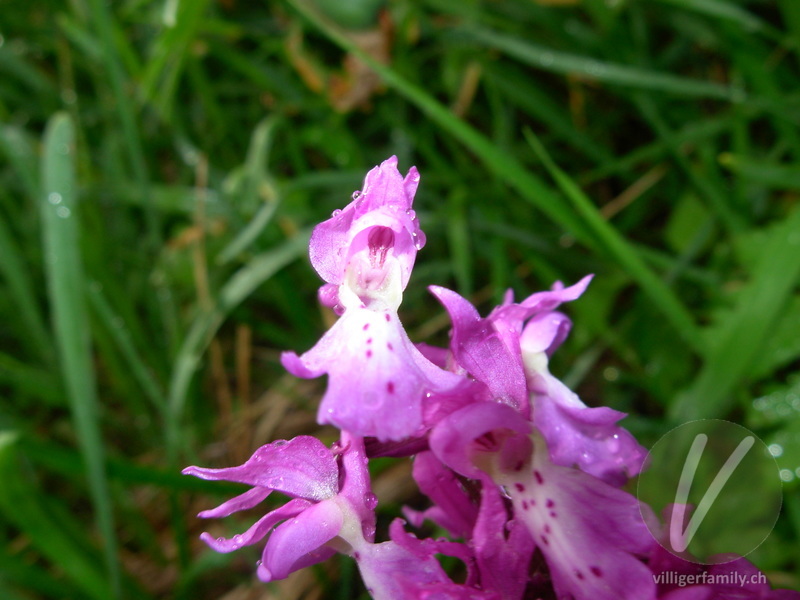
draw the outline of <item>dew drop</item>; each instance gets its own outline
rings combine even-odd
[[[369,510],[374,510],[378,503],[377,496],[373,493],[369,492],[364,495],[364,502],[366,506]]]
[[[68,218],[71,214],[71,213],[70,209],[64,206],[62,206],[58,208],[57,207],[56,212],[57,216],[61,218]]]
[[[361,197],[362,193],[360,190],[357,190],[352,193],[352,200],[357,200]]]
[[[334,218],[339,216],[342,212],[342,210],[340,209],[335,209],[330,216]]]
[[[56,192],[53,192],[48,195],[48,201],[50,204],[57,205],[61,203],[62,202],[62,198],[61,194]]]

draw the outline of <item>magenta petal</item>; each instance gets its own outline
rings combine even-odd
[[[529,320],[520,337],[520,345],[523,353],[538,353],[545,352],[549,355],[565,340],[571,328],[571,320],[564,314],[557,312],[544,312],[536,315]]]
[[[588,275],[577,283],[566,288],[558,282],[553,287],[553,289],[546,292],[538,292],[529,296],[518,305],[524,309],[529,317],[536,313],[550,311],[555,309],[561,304],[565,302],[571,302],[581,297],[586,290],[594,275]],[[507,307],[499,307],[496,311],[501,312]]]
[[[518,600],[522,598],[528,582],[529,567],[535,546],[533,539],[524,524],[513,521],[509,521],[507,511],[496,485],[488,480],[482,489],[480,510],[472,538],[482,588],[499,592],[502,600]]]
[[[453,326],[451,348],[457,363],[467,371],[476,379],[488,387],[494,399],[508,403],[518,408],[526,405],[526,380],[518,345],[513,333],[506,332],[506,323],[481,319],[476,309],[465,299],[453,291],[437,286],[430,286],[430,291],[443,305],[449,313]]]
[[[330,423],[359,436],[373,436],[382,441],[397,440],[419,433],[423,424],[422,403],[427,393],[451,389],[460,384],[464,378],[440,369],[425,359],[408,338],[395,312],[350,308],[344,314],[313,348],[300,357],[284,354],[284,364],[292,373],[301,377],[314,376],[324,372],[329,375],[328,385],[317,416],[320,423]]]
[[[340,533],[343,522],[343,515],[336,503],[331,501],[324,501],[309,507],[296,517],[283,523],[272,533],[263,554],[262,566],[270,575],[272,579],[282,579],[296,570],[321,561],[331,555],[329,550],[320,551],[325,544]]]
[[[254,507],[268,497],[272,490],[260,487],[255,487],[223,503],[216,508],[203,511],[197,515],[201,518],[220,518],[228,516],[236,512],[249,509]]]
[[[288,495],[314,500],[320,500],[335,496],[338,490],[338,469],[335,458],[329,449],[317,439],[310,436],[299,436],[289,441],[279,440],[260,447],[243,466],[218,469],[202,468],[193,466],[184,469],[183,473],[209,480],[223,480],[243,483],[282,492]]]
[[[372,492],[367,457],[363,438],[353,435],[347,431],[343,431],[341,435],[341,444],[344,449],[341,455],[341,463],[343,479],[339,496],[347,500],[351,508],[357,515],[361,525],[363,538],[370,542],[374,540],[376,521],[375,509],[379,500]]]
[[[472,462],[476,446],[473,441],[482,436],[491,432],[504,429],[526,434],[531,431],[530,423],[521,418],[520,413],[507,405],[493,402],[479,402],[465,407],[446,417],[435,426],[430,435],[429,442],[430,447],[438,459],[455,471],[465,476],[479,479],[483,477],[480,469]],[[520,455],[519,459],[524,462],[529,457]]]
[[[450,356],[450,350],[446,348],[442,348],[424,343],[416,343],[415,345],[422,355],[433,364],[443,369],[447,369]]]
[[[452,582],[432,554],[441,550],[450,555],[468,554],[463,546],[449,542],[437,542],[433,540],[418,540],[402,531],[402,525],[397,520],[391,524],[392,541],[365,546],[354,554],[364,582],[373,600],[500,600],[494,593],[478,590],[466,584],[459,585]]]
[[[515,513],[528,528],[547,562],[558,598],[571,596],[578,600],[653,600],[656,596],[652,572],[638,557],[647,555],[655,542],[643,520],[638,499],[581,471],[552,464],[542,441],[539,437],[534,451],[532,470],[525,476],[505,484],[511,494]]]
[[[643,467],[647,452],[628,431],[616,424],[626,414],[607,407],[587,407],[577,396],[555,377],[546,373],[535,376],[532,382],[533,422],[546,439],[553,462],[565,466],[577,465],[583,470],[613,485],[621,486],[631,477],[639,473]]]
[[[213,550],[223,553],[232,552],[244,546],[251,545],[261,540],[276,524],[285,519],[294,517],[309,507],[311,503],[306,500],[297,498],[290,501],[283,506],[269,513],[260,519],[245,532],[229,538],[220,537],[216,538],[207,533],[203,533],[201,537]]]
[[[413,476],[419,488],[436,505],[419,514],[411,510],[406,513],[415,526],[421,525],[421,521],[427,518],[448,531],[453,537],[470,538],[477,516],[478,508],[453,472],[441,463],[431,451],[421,453],[415,457],[413,467]]]

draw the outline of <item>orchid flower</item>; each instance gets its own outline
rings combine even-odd
[[[549,357],[566,338],[572,323],[565,315],[554,310],[562,303],[578,299],[592,278],[588,276],[567,289],[557,283],[552,291],[535,293],[516,305],[509,294],[504,304],[496,308],[484,320],[468,301],[449,289],[433,286],[431,290],[449,312],[453,325],[451,350],[456,362],[489,388],[494,399],[516,408],[525,416],[532,415],[533,423],[546,439],[552,462],[565,466],[577,465],[585,471],[619,487],[641,470],[646,453],[629,432],[616,424],[626,414],[607,407],[589,407],[548,370]]]
[[[329,377],[327,390],[318,410],[318,422],[331,424],[361,436],[373,436],[381,440],[397,440],[423,432],[423,404],[426,394],[456,388],[463,379],[439,368],[424,357],[408,338],[397,314],[417,253],[426,241],[411,206],[420,176],[413,167],[403,179],[397,168],[397,159],[393,156],[368,173],[363,188],[349,205],[315,228],[310,241],[311,263],[326,283],[320,296],[342,316],[312,349],[299,357],[293,352],[285,352],[281,359],[287,370],[299,377],[312,378],[327,373]]]

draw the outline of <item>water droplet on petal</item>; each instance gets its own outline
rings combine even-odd
[[[362,194],[360,190],[357,190],[353,192],[352,196],[352,200],[358,200],[361,195]]]
[[[369,492],[364,495],[364,502],[366,506],[369,510],[374,510],[378,503],[378,500],[375,494]]]
[[[342,210],[340,209],[335,209],[330,216],[334,218],[339,216],[342,212]]]

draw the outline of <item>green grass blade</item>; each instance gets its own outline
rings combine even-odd
[[[581,176],[580,181],[585,184],[592,183],[615,174],[633,170],[640,164],[665,158],[676,146],[680,148],[688,145],[701,144],[726,132],[730,127],[732,117],[726,115],[720,118],[706,118],[686,125],[679,130],[673,132],[669,142],[662,139],[640,146],[626,155],[617,158],[611,162],[603,165]]]
[[[209,3],[208,0],[177,0],[172,4],[175,10],[165,13],[161,28],[161,34],[153,47],[152,54],[142,78],[142,87],[145,98],[152,102],[163,117],[169,122],[173,98],[183,68],[189,45],[195,37],[203,21],[203,17]]]
[[[770,162],[754,160],[746,156],[742,156],[724,152],[719,158],[720,164],[745,181],[760,184],[770,188],[782,190],[800,190],[800,169],[797,165],[789,166],[777,164]]]
[[[15,433],[0,432],[0,480],[4,481],[0,489],[0,511],[28,537],[38,550],[62,571],[75,584],[80,587],[88,598],[103,600],[113,597],[112,588],[104,575],[101,559],[92,556],[66,527],[64,521],[52,512],[52,507],[43,504],[43,494],[31,484],[20,467]]]
[[[39,183],[36,168],[36,156],[34,148],[34,142],[24,130],[18,127],[3,124],[0,128],[0,145],[10,163],[13,167],[26,192],[32,197],[38,197],[39,191]]]
[[[219,254],[216,259],[217,264],[222,265],[234,259],[256,239],[271,221],[280,203],[275,186],[268,176],[265,166],[268,160],[269,149],[273,141],[277,118],[270,117],[260,122],[252,136],[245,166],[245,179],[244,188],[236,201],[245,207],[261,204],[261,206],[253,217],[242,230]]]
[[[764,245],[758,262],[752,270],[752,278],[746,288],[740,292],[737,306],[720,328],[716,341],[700,372],[689,388],[678,399],[671,409],[670,415],[673,419],[682,421],[725,416],[736,402],[735,389],[746,381],[758,363],[757,358],[800,279],[800,210],[795,210],[788,218],[774,227]]]
[[[182,344],[174,362],[168,392],[168,397],[166,430],[167,448],[173,458],[179,441],[180,422],[191,381],[199,365],[200,360],[208,345],[227,315],[258,287],[263,284],[278,271],[300,257],[306,252],[310,233],[306,232],[287,240],[278,247],[255,256],[232,276],[223,287],[213,308],[198,315],[192,324]]]
[[[24,329],[24,335],[19,337],[24,343],[29,345],[41,359],[48,363],[53,361],[52,345],[39,309],[39,302],[34,292],[34,284],[31,278],[31,271],[27,268],[21,252],[3,218],[0,213],[0,271],[7,282],[10,293],[16,304],[20,321]]]
[[[618,263],[641,287],[651,300],[671,322],[684,341],[688,343],[695,352],[702,353],[703,344],[696,326],[690,314],[675,294],[662,280],[658,278],[640,258],[635,250],[600,213],[575,182],[554,163],[541,143],[530,131],[526,131],[526,137],[535,152],[553,178],[600,241],[601,249],[614,258]]]
[[[661,115],[657,104],[654,98],[641,94],[637,94],[635,100],[640,110],[653,128],[670,149],[673,159],[684,171],[693,185],[732,233],[743,231],[745,227],[745,220],[732,208],[728,191],[714,185],[714,178],[706,173],[702,173],[683,155],[673,133]]]
[[[31,600],[30,593],[36,593],[38,598],[52,598],[56,600],[82,600],[87,595],[81,589],[60,577],[55,577],[40,565],[32,564],[18,553],[8,548],[0,549],[0,597],[4,600]],[[24,590],[23,594],[18,595],[11,586],[19,590]]]
[[[87,293],[92,309],[106,328],[128,366],[134,378],[147,398],[158,412],[162,411],[165,401],[165,394],[155,377],[152,370],[146,363],[141,354],[137,349],[129,332],[121,321],[121,317],[117,314],[109,303],[102,290],[100,284],[92,282],[87,288]]]
[[[23,397],[28,396],[52,406],[62,407],[66,405],[61,388],[60,383],[55,376],[44,367],[33,366],[0,351],[0,382],[13,387],[16,400],[14,408],[24,409],[25,405],[22,401]]]
[[[730,21],[736,23],[749,32],[775,32],[767,23],[741,7],[729,1],[717,0],[657,0],[662,3],[675,6],[717,19]]]
[[[109,5],[102,0],[88,0],[98,39],[102,42],[105,67],[112,90],[125,144],[133,174],[140,193],[144,198],[149,198],[149,181],[143,145],[138,131],[135,111],[128,91],[125,74],[117,50],[115,34],[116,24],[111,14]],[[161,243],[160,223],[158,214],[149,202],[144,202],[150,242],[154,248],[160,247]]]
[[[495,65],[491,63],[485,69],[484,77],[501,91],[503,95],[522,108],[528,114],[534,116],[547,126],[548,130],[563,139],[573,148],[600,164],[611,162],[613,157],[610,151],[600,145],[588,135],[576,127],[566,109],[552,99],[543,91],[535,80],[531,80],[525,72],[518,72],[507,65]]]
[[[533,44],[525,40],[483,28],[472,27],[457,30],[454,35],[462,36],[466,39],[503,52],[530,66],[561,74],[578,74],[597,81],[643,90],[650,90],[682,96],[730,100],[734,99],[742,100],[743,90],[710,82],[679,77],[646,69],[608,62],[589,57],[576,55]]]
[[[457,283],[459,292],[466,297],[470,297],[473,290],[473,263],[469,240],[469,229],[466,208],[466,202],[467,194],[465,188],[456,188],[450,195],[448,202],[450,208],[448,212],[447,227],[448,244],[450,249],[453,272]]]
[[[104,541],[106,562],[114,598],[120,596],[119,581],[120,575],[111,501],[104,468],[104,446],[100,431],[95,377],[84,292],[85,282],[80,254],[80,235],[77,214],[75,167],[75,135],[73,125],[68,115],[59,112],[49,121],[45,134],[42,167],[42,195],[39,202],[41,215],[48,294],[55,335],[56,348],[78,438],[86,465],[88,481],[98,526]]]

